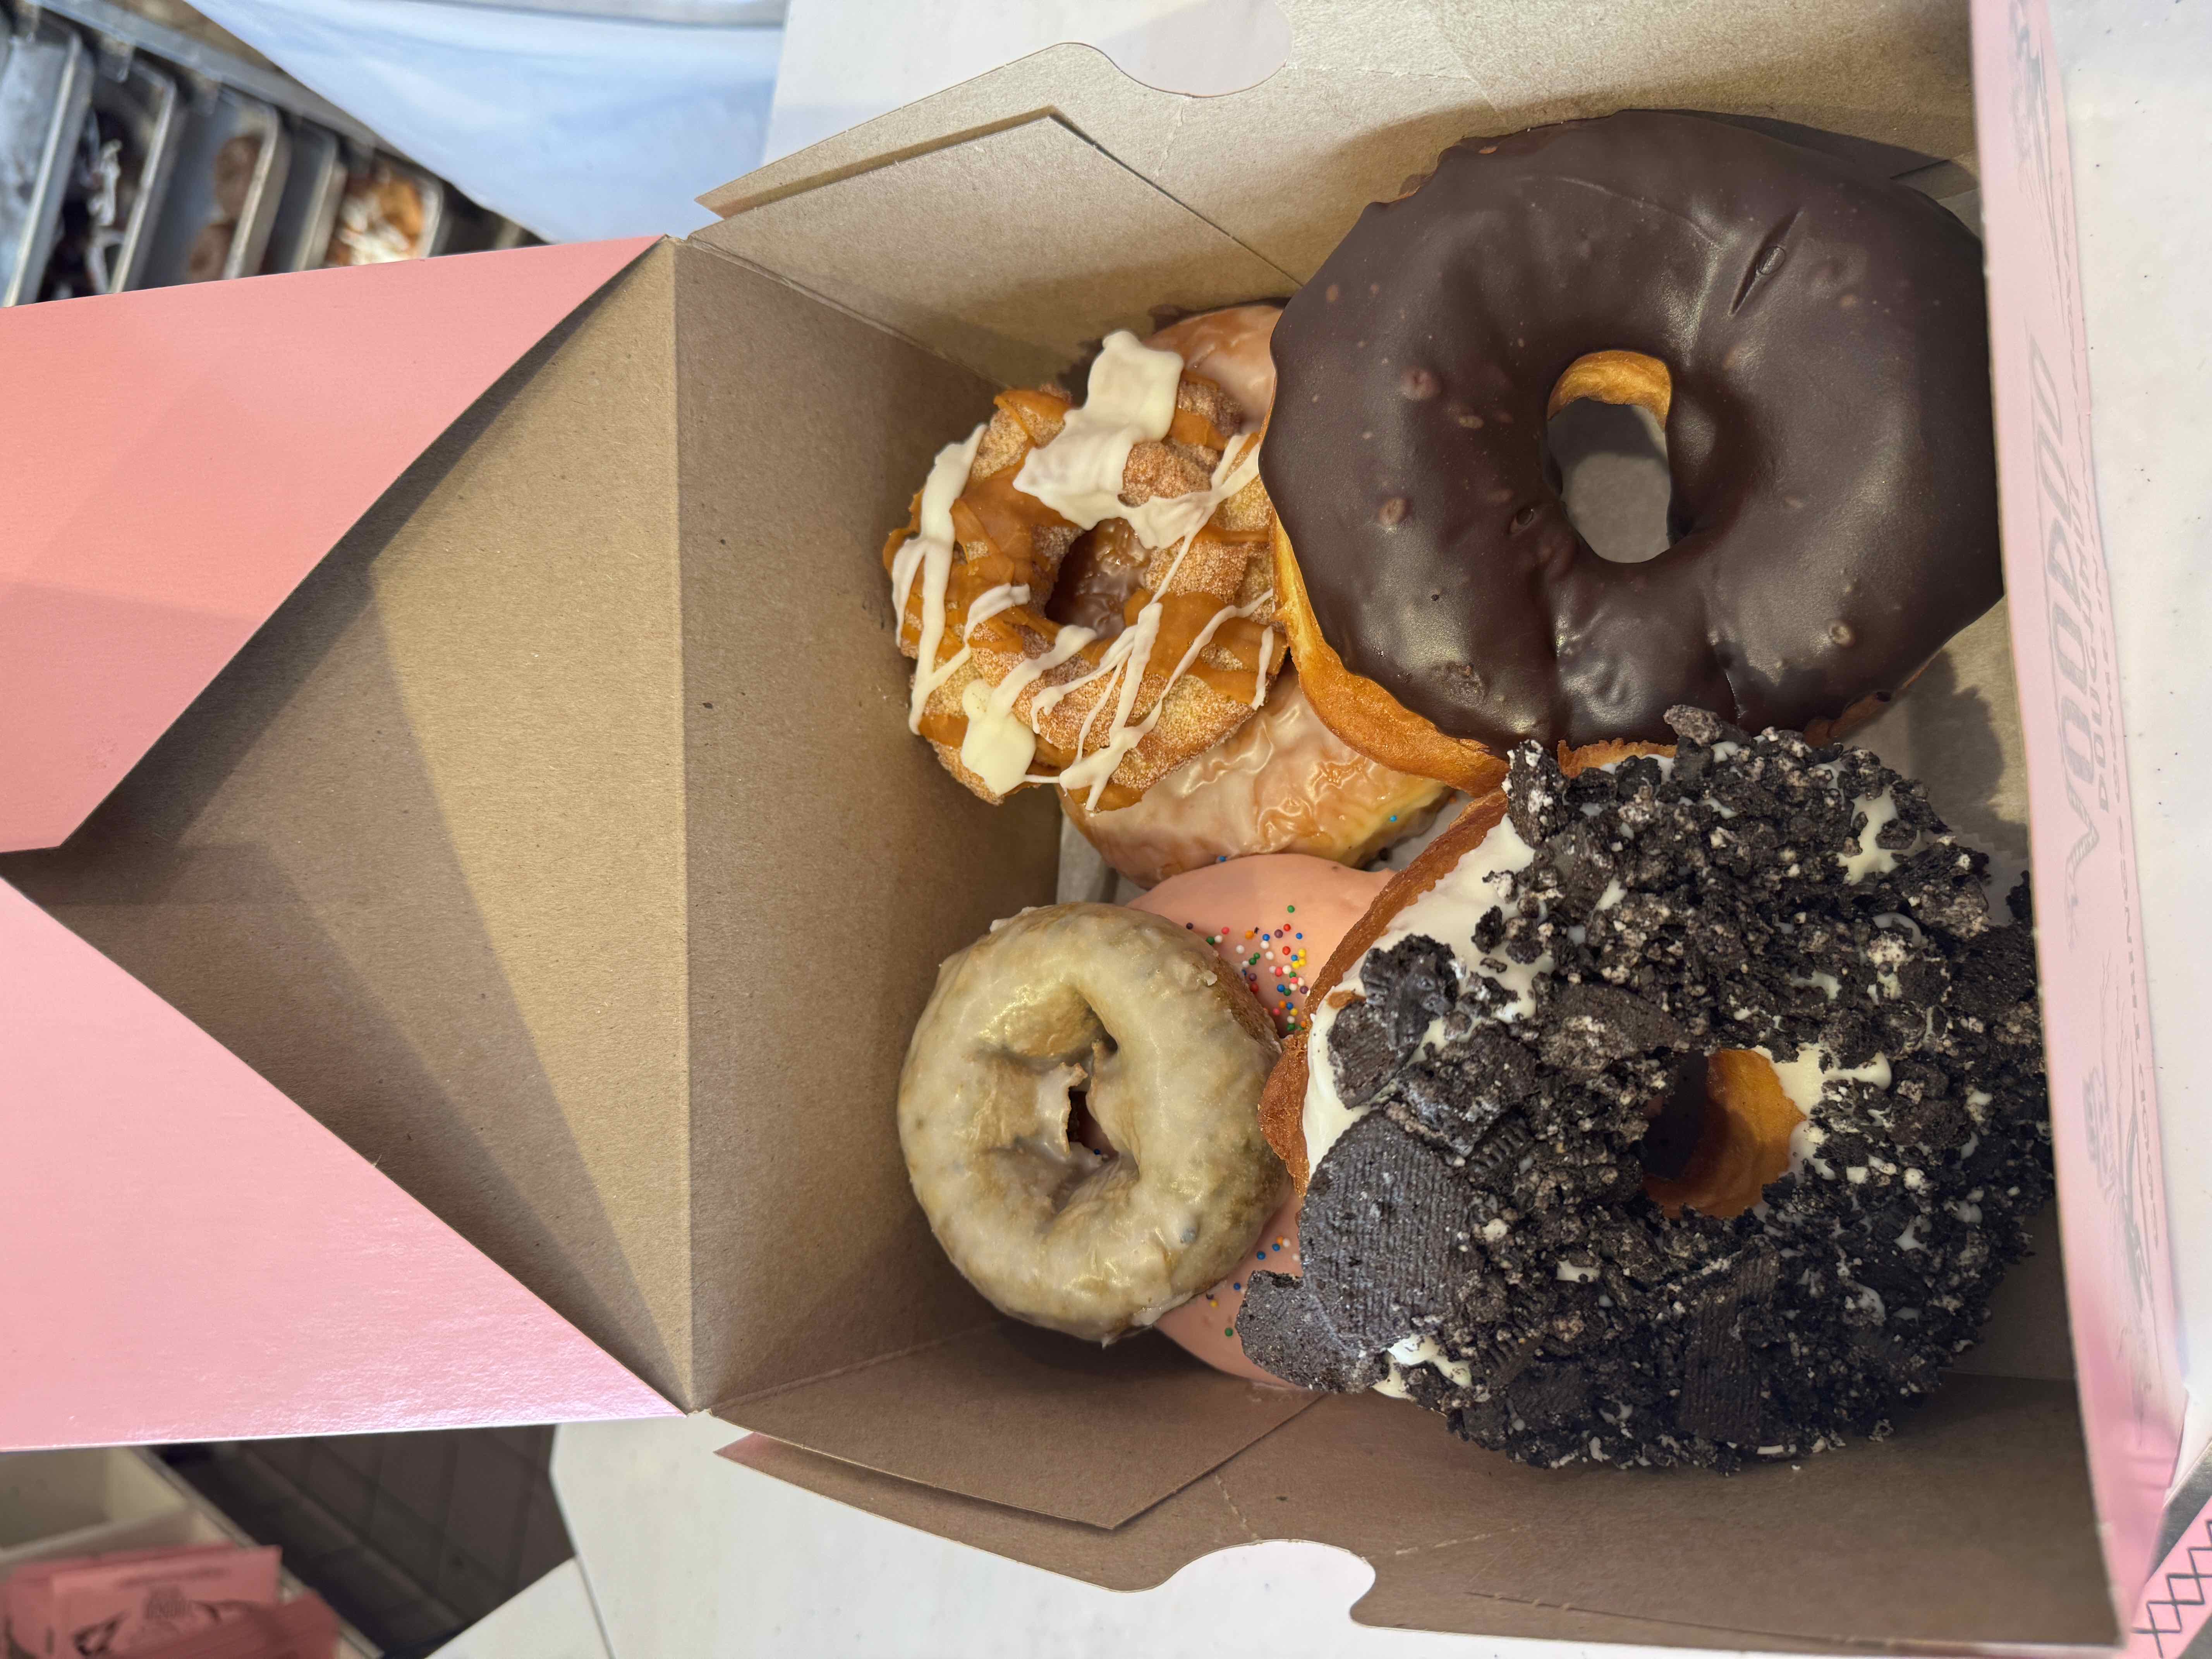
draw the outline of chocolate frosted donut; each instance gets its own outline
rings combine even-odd
[[[1925,196],[1828,155],[1708,117],[1638,111],[1458,144],[1409,196],[1371,207],[1287,309],[1273,338],[1280,386],[1261,469],[1279,516],[1276,576],[1310,696],[1340,734],[1388,764],[1485,785],[1480,744],[1666,737],[1665,709],[1691,702],[1753,731],[1775,725],[1822,733],[1855,705],[1893,693],[2002,593],[1980,246],[1964,227]],[[1643,404],[1663,421],[1673,483],[1669,549],[1645,564],[1609,563],[1570,521],[1544,448],[1547,416],[1577,397]]]

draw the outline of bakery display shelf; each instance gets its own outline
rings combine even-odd
[[[118,52],[144,52],[204,80],[222,84],[284,112],[288,116],[309,120],[366,149],[387,148],[374,131],[332,104],[287,76],[247,62],[174,28],[153,21],[108,0],[12,0],[18,15],[42,11],[52,18],[64,19],[109,43]]]
[[[294,271],[319,266],[330,243],[349,173],[346,143],[332,131],[303,120],[295,125],[289,167],[277,202],[262,268],[268,271]]]
[[[0,306],[35,299],[54,239],[76,142],[89,104],[94,55],[77,33],[33,19],[15,31],[4,62],[0,62]]]
[[[185,283],[517,246],[538,240],[515,222],[486,211],[327,101],[282,75],[103,0],[0,0],[0,305]]]
[[[62,210],[37,297],[52,299],[119,291],[137,285],[151,243],[156,213],[174,163],[183,115],[183,97],[177,77],[144,60],[101,63],[92,80],[90,106],[81,122],[64,191]]]
[[[276,108],[261,100],[232,88],[202,85],[193,100],[143,280],[133,286],[158,287],[193,281],[234,277],[259,272],[290,160],[290,138]]]

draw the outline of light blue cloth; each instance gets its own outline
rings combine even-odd
[[[197,0],[200,10],[477,201],[553,241],[659,233],[683,234],[711,220],[693,198],[759,164],[783,33],[777,27],[699,26],[436,3],[436,0]]]

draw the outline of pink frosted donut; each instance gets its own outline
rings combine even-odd
[[[1339,942],[1389,881],[1390,872],[1364,872],[1311,855],[1283,853],[1237,859],[1170,878],[1135,901],[1132,907],[1158,914],[1201,934],[1245,980],[1284,1036],[1305,1029],[1305,992]],[[1156,1328],[1200,1359],[1225,1372],[1272,1383],[1279,1382],[1247,1359],[1235,1332],[1246,1275],[1256,1265],[1295,1276],[1300,1273],[1296,1224],[1298,1200],[1294,1195],[1265,1223],[1250,1262],[1158,1320]]]

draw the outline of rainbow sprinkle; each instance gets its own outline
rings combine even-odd
[[[1262,923],[1240,928],[1225,927],[1202,933],[1206,943],[1228,957],[1285,1036],[1305,1029],[1302,1002],[1311,988],[1307,977],[1311,958],[1303,946],[1304,933],[1287,921],[1279,926]],[[1285,917],[1295,912],[1295,904],[1285,904]]]

